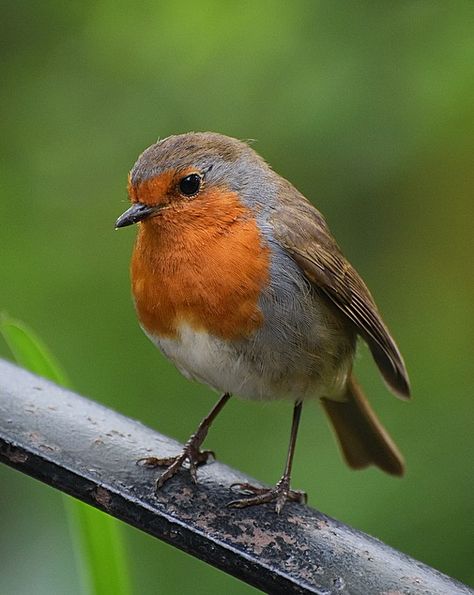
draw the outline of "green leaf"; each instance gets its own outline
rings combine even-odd
[[[86,592],[95,595],[128,595],[132,593],[128,570],[128,566],[121,528],[119,522],[99,510],[67,497],[65,503],[75,547],[77,561],[83,584],[86,588]]]
[[[26,369],[66,387],[70,387],[69,379],[51,353],[41,340],[24,324],[4,314],[0,315],[0,330],[17,363]]]
[[[104,513],[70,497],[63,496],[73,541],[76,558],[84,593],[90,595],[131,595],[132,592],[124,543],[119,523]],[[25,368],[66,387],[71,386],[67,376],[51,353],[35,333],[24,324],[4,314],[0,316],[0,331],[18,363]]]

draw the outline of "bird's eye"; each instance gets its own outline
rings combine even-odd
[[[179,189],[182,194],[189,197],[196,195],[199,191],[201,186],[201,177],[197,174],[193,173],[181,179],[179,183]]]

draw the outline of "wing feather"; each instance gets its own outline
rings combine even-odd
[[[356,271],[345,258],[331,234],[323,217],[303,196],[288,183],[281,193],[282,199],[282,208],[277,211],[272,219],[275,231],[276,238],[298,264],[308,280],[327,296],[354,325],[359,333],[367,343],[378,367],[385,380],[394,392],[401,397],[409,397],[410,391],[408,376],[402,356],[388,329],[384,323],[369,290]]]

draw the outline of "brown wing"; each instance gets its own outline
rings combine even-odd
[[[356,271],[344,257],[331,234],[322,216],[304,197],[285,181],[285,185],[280,195],[283,208],[272,217],[277,240],[286,249],[301,268],[307,278],[323,292],[355,326],[358,332],[366,341],[383,377],[396,394],[402,397],[409,397],[410,391],[408,376],[403,359],[380,315],[368,289]]]

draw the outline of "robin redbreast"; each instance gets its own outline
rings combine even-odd
[[[388,387],[400,397],[409,398],[409,381],[403,359],[362,279],[342,254],[322,215],[293,185],[276,173],[247,143],[219,134],[206,132],[170,136],[145,149],[129,174],[130,208],[116,221],[116,228],[140,223],[131,263],[132,289],[139,321],[145,333],[187,378],[201,382],[224,394],[175,458],[143,458],[143,465],[168,467],[157,481],[157,490],[186,464],[195,482],[197,466],[207,461],[212,452],[199,450],[211,424],[233,394],[249,400],[290,399],[294,404],[291,436],[284,474],[274,488],[261,488],[246,484],[236,484],[246,497],[230,502],[229,506],[240,507],[274,501],[278,513],[287,500],[303,502],[306,494],[290,489],[290,476],[298,426],[304,400],[318,399],[332,424],[348,466],[357,469],[373,464],[392,475],[403,475],[403,457],[369,405],[352,372],[357,337],[365,340]]]

